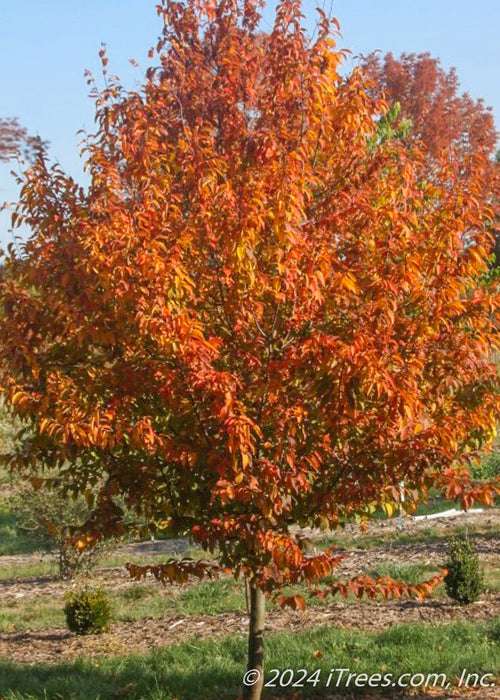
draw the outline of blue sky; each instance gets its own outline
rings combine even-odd
[[[50,152],[73,176],[81,177],[77,131],[82,128],[92,131],[93,108],[83,74],[86,67],[99,76],[98,52],[102,41],[106,43],[112,72],[118,74],[126,86],[132,87],[141,74],[127,62],[131,57],[144,65],[148,48],[154,44],[161,27],[155,11],[155,0],[26,0],[21,1],[1,0],[0,41],[0,117],[17,116],[30,131],[50,141]],[[440,59],[446,68],[455,66],[463,88],[493,107],[496,121],[500,127],[500,3],[496,0],[477,0],[473,3],[459,0],[334,0],[322,0],[322,5],[327,11],[331,6],[342,27],[342,44],[356,54],[378,49],[395,53],[429,51]],[[16,190],[9,176],[10,167],[0,166],[0,201],[16,198]],[[306,0],[303,5],[309,27],[314,23],[316,1]],[[10,239],[4,213],[0,218],[0,244]],[[272,17],[272,3],[264,11],[263,28],[269,28]]]

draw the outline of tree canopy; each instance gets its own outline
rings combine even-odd
[[[288,528],[292,523],[334,526],[350,518],[369,516],[378,505],[392,512],[403,478],[409,504],[437,482],[467,507],[479,496],[491,502],[494,487],[479,488],[468,481],[465,467],[493,437],[499,405],[498,378],[489,356],[496,342],[497,295],[482,282],[489,242],[484,208],[477,196],[482,184],[479,164],[464,184],[446,159],[438,160],[431,180],[425,153],[397,139],[381,138],[376,118],[389,108],[360,70],[342,78],[331,22],[321,13],[314,39],[303,30],[300,4],[295,0],[279,2],[272,33],[261,35],[257,2],[184,0],[160,5],[165,30],[157,48],[157,66],[148,70],[141,90],[128,92],[112,77],[96,96],[96,134],[89,136],[86,152],[90,186],[84,190],[40,152],[26,177],[13,224],[26,225],[33,231],[20,256],[11,248],[0,290],[1,384],[8,407],[30,427],[11,468],[41,463],[60,467],[66,487],[85,493],[87,485],[103,482],[88,536],[121,531],[121,514],[116,495],[172,533],[187,533],[204,548],[219,551],[221,566],[249,579],[255,607],[261,594],[301,580],[316,585],[339,561],[334,551],[307,557]],[[403,593],[400,585],[359,578],[347,585],[330,583],[322,592]],[[153,568],[158,577],[210,573],[212,567],[188,563]],[[253,644],[262,621],[253,615]],[[302,598],[283,601],[302,606]]]

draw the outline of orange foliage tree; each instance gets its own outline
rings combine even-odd
[[[262,670],[264,597],[291,583],[307,582],[315,593],[423,595],[436,581],[409,588],[396,582],[358,577],[343,584],[320,584],[340,559],[331,551],[308,557],[290,532],[290,524],[330,525],[371,514],[378,505],[390,512],[399,498],[398,484],[404,477],[407,503],[415,501],[435,482],[468,507],[476,497],[491,502],[495,485],[479,488],[468,480],[466,465],[493,436],[499,403],[498,375],[489,360],[499,300],[480,281],[487,264],[485,214],[475,195],[481,186],[479,174],[463,184],[446,162],[439,163],[439,175],[429,180],[425,155],[395,139],[381,139],[375,117],[388,108],[358,70],[343,79],[330,24],[321,13],[314,40],[303,31],[299,1],[284,0],[278,5],[272,33],[260,34],[257,1],[165,1],[159,8],[165,30],[157,48],[159,66],[149,69],[141,90],[127,93],[113,77],[96,96],[97,130],[85,146],[91,186],[84,190],[41,154],[26,174],[14,222],[33,231],[20,256],[11,248],[1,289],[1,384],[7,405],[29,427],[18,452],[9,459],[13,469],[39,464],[57,465],[65,486],[83,492],[89,483],[101,485],[94,517],[77,543],[123,528],[117,497],[170,532],[187,534],[206,550],[218,550],[220,567],[248,580],[250,595],[249,667]],[[172,561],[148,570],[164,581],[218,573],[209,562]],[[245,698],[260,698],[262,683],[245,689]],[[295,595],[281,601],[302,608],[305,600]],[[134,577],[144,576],[149,567],[128,567]]]
[[[494,152],[498,137],[491,108],[486,107],[482,99],[475,100],[467,93],[460,94],[460,85],[455,68],[447,72],[442,67],[439,60],[428,53],[420,54],[403,54],[397,59],[390,52],[382,58],[375,52],[363,59],[362,66],[391,102],[398,102],[401,106],[401,116],[411,119],[411,138],[419,138],[429,153],[439,158],[443,151],[451,152],[459,160],[482,153],[490,158]]]
[[[484,169],[481,195],[485,203],[493,207],[495,215],[493,224],[495,263],[500,267],[500,178],[499,163],[494,158],[498,137],[491,108],[486,106],[482,99],[475,100],[467,93],[460,93],[460,86],[456,70],[445,71],[438,60],[428,53],[418,54],[403,54],[397,59],[390,52],[382,58],[376,53],[372,53],[362,60],[363,70],[374,80],[378,94],[383,95],[392,103],[400,106],[399,121],[407,119],[411,122],[406,139],[411,142],[417,139],[429,158],[431,165],[445,155],[461,178],[475,177],[479,159]]]

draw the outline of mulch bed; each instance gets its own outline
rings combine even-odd
[[[74,636],[63,628],[0,634],[0,657],[27,664],[54,663],[85,657],[91,659],[102,655],[113,656],[135,652],[144,653],[153,649],[184,641],[229,636],[246,636],[248,619],[244,613],[226,613],[212,616],[172,616],[113,623],[109,632],[96,636]],[[466,607],[461,607],[446,600],[370,602],[362,603],[339,603],[320,607],[309,607],[304,612],[286,609],[270,610],[267,615],[267,632],[293,632],[325,626],[331,626],[369,631],[379,631],[404,622],[442,623],[460,619],[471,621],[487,621],[500,612],[500,593],[489,593],[478,602]]]

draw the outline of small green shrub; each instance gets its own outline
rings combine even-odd
[[[108,630],[111,613],[111,605],[108,597],[106,593],[103,589],[95,589],[90,587],[86,587],[77,591],[70,592],[67,596],[64,611],[66,618],[67,625],[70,631],[80,635],[89,634],[98,634]]]
[[[89,518],[93,508],[88,504],[84,495],[71,496],[46,485],[36,487],[28,480],[20,480],[18,484],[12,488],[9,503],[11,513],[16,517],[19,533],[31,539],[43,551],[52,553],[56,558],[60,576],[64,578],[72,578],[80,574],[89,574],[104,556],[108,555],[116,546],[117,540],[109,539],[99,542],[95,545],[79,549],[74,546],[72,536],[75,529],[82,526]]]
[[[446,593],[461,605],[466,605],[477,600],[484,590],[484,576],[479,564],[479,560],[472,543],[466,534],[460,534],[448,542],[448,559],[446,563],[448,573],[445,579]]]

